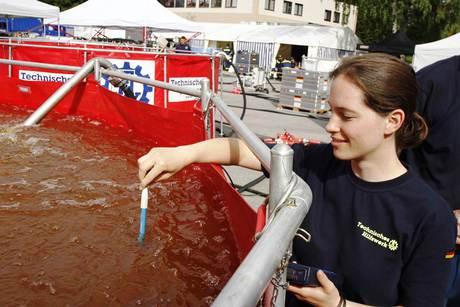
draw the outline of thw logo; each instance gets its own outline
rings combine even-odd
[[[110,62],[114,64],[117,69],[127,74],[134,75],[140,77],[154,79],[155,73],[155,63],[152,61],[135,60],[131,60],[109,59]],[[135,82],[130,81],[128,80],[129,87],[134,94],[137,100],[141,102],[150,104],[154,104],[154,90],[151,86]],[[111,85],[108,79],[108,76],[103,76],[101,79],[100,84],[110,90],[118,93],[123,96],[123,91],[119,88],[117,88]]]

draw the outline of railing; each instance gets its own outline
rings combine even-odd
[[[64,84],[27,119],[24,125],[31,125],[39,122],[64,96],[69,90],[85,77],[94,72],[96,80],[100,80],[101,74],[133,81],[193,96],[199,98],[202,103],[202,109],[206,118],[211,109],[210,104],[214,104],[235,131],[257,157],[265,169],[270,172],[269,221],[256,243],[215,300],[212,306],[246,306],[251,307],[256,306],[276,272],[278,277],[278,283],[282,285],[285,281],[284,269],[290,254],[291,242],[310,207],[312,198],[311,191],[305,182],[292,172],[292,165],[293,151],[288,145],[278,144],[271,151],[230,109],[221,98],[211,92],[209,88],[209,80],[201,80],[201,90],[175,86],[164,82],[138,77],[114,70],[110,62],[102,58],[94,58],[77,71],[75,75]],[[75,67],[18,61],[4,60],[0,59],[0,64],[29,66],[47,68],[60,66],[56,69],[75,71]],[[274,292],[276,296],[270,303],[277,306],[284,306],[285,289],[279,286]]]

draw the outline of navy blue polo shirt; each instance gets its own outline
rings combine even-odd
[[[427,139],[419,146],[411,150],[407,150],[403,152],[402,158],[421,175],[423,179],[446,199],[453,209],[460,209],[460,185],[458,181],[460,177],[460,56],[456,56],[434,63],[418,71],[416,75],[418,86],[417,110],[425,119],[429,127],[429,133]]]
[[[175,46],[176,51],[183,52],[191,51],[191,49],[189,45],[187,44],[180,44],[180,43]]]
[[[373,305],[386,306],[401,304],[405,306],[442,306],[447,293],[450,264],[445,254],[451,251],[455,245],[456,229],[455,219],[447,203],[416,175],[409,171],[397,178],[382,182],[366,182],[355,176],[351,169],[350,161],[341,161],[334,158],[332,148],[328,143],[318,145],[294,145],[294,171],[310,185],[313,195],[312,206],[301,227],[311,234],[311,242],[307,243],[296,237],[293,246],[293,256],[298,263],[320,268],[338,273],[343,279],[341,291],[345,298],[356,302]],[[288,295],[286,306],[306,306],[306,304],[296,300],[294,296]]]

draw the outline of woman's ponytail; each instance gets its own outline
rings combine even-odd
[[[405,123],[402,125],[401,129],[397,131],[396,136],[396,142],[397,148],[409,148],[414,147],[421,143],[427,136],[428,132],[428,127],[424,119],[417,112],[413,112],[412,114],[405,119]]]

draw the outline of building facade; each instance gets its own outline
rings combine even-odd
[[[159,2],[177,14],[192,21],[207,22],[240,23],[267,24],[308,24],[310,23],[331,26],[347,26],[354,31],[356,30],[357,16],[357,8],[354,6],[346,6],[340,2],[332,0],[220,0],[159,0]]]

